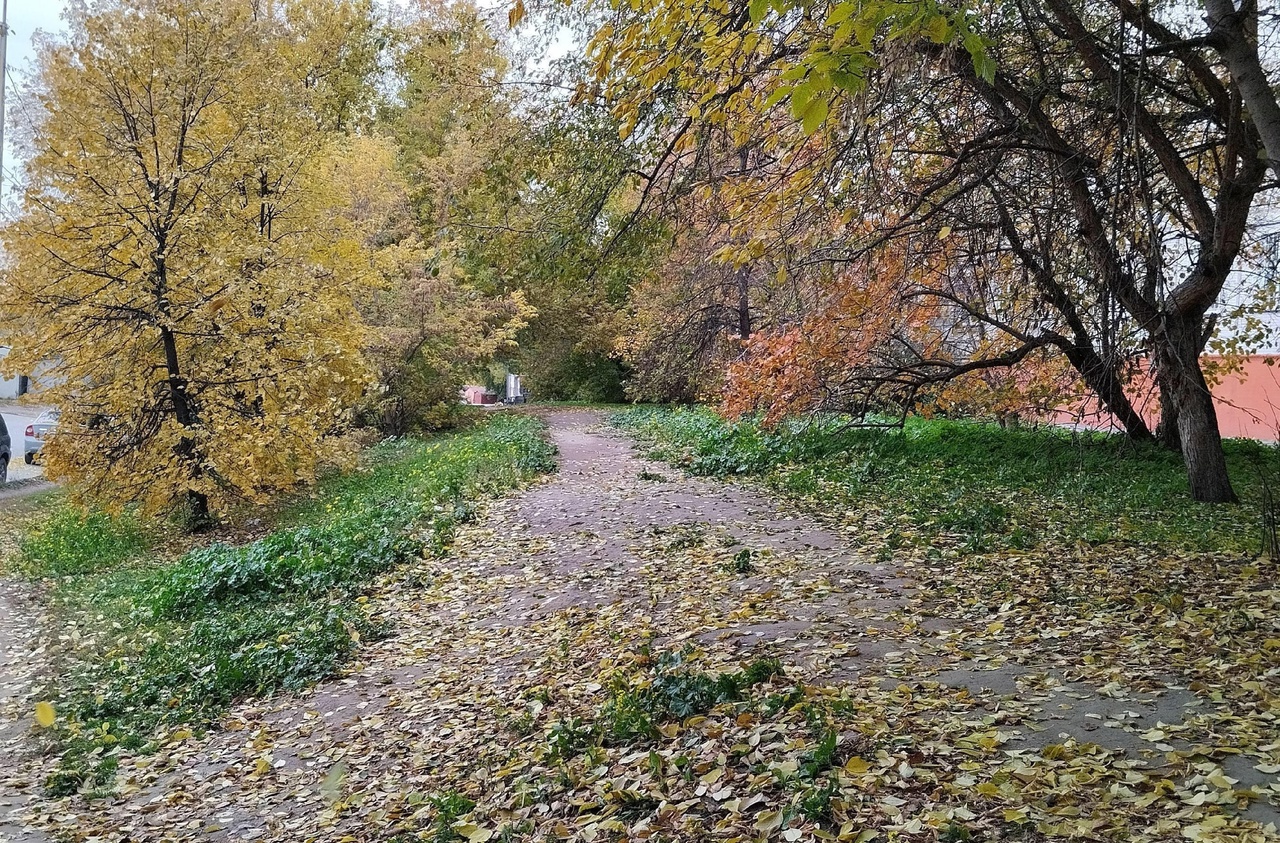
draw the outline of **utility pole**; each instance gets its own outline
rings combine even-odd
[[[7,114],[5,104],[5,95],[7,76],[7,43],[9,32],[7,21],[7,0],[0,0],[2,7],[0,11],[0,213],[2,213],[3,197],[3,177],[4,159],[5,125]]]

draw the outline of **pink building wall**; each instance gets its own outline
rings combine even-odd
[[[1246,358],[1241,373],[1222,376],[1212,388],[1222,436],[1232,438],[1251,438],[1271,442],[1280,441],[1280,358],[1273,355],[1257,355]]]
[[[478,385],[468,385],[463,387],[461,397],[463,402],[472,405],[481,405],[492,404],[496,402],[496,396],[492,393],[486,391],[485,387]]]
[[[1245,358],[1239,372],[1220,375],[1212,388],[1221,433],[1224,438],[1250,438],[1270,442],[1280,441],[1280,355],[1255,355]],[[1051,422],[1104,430],[1122,430],[1110,412],[1101,409],[1096,400],[1090,399],[1078,407],[1061,409],[1051,415]],[[1136,406],[1153,428],[1158,420],[1158,393],[1153,383],[1144,377],[1136,389],[1131,390]],[[1205,357],[1205,363],[1211,363],[1215,358]]]

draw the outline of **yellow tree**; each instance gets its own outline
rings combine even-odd
[[[425,240],[416,220],[412,191],[396,162],[398,148],[388,137],[370,134],[350,138],[336,164],[345,175],[342,204],[367,248],[379,284],[359,302],[361,315],[370,327],[368,355],[377,370],[381,389],[366,402],[365,410],[385,432],[395,434],[446,427],[456,421],[459,389],[468,377],[474,377],[501,354],[516,349],[516,335],[535,313],[520,289],[504,295],[482,292],[473,285],[464,240],[449,234],[443,222],[439,229],[429,229],[430,241]],[[451,146],[446,146],[440,157],[450,154]]]
[[[335,438],[368,382],[352,295],[370,271],[367,259],[343,214],[326,121],[316,97],[330,93],[305,66],[286,3],[267,16],[238,0],[115,0],[75,12],[69,41],[46,48],[35,72],[38,112],[18,219],[2,231],[6,255],[0,309],[13,351],[5,363],[15,370],[43,370],[46,395],[64,410],[58,430],[46,447],[47,472],[79,495],[114,507],[135,503],[152,512],[186,505],[197,522],[234,497],[259,497],[313,478],[320,464],[336,452]]]

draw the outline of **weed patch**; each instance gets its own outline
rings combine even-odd
[[[718,705],[741,700],[747,690],[784,674],[781,664],[777,659],[758,659],[741,671],[711,674],[696,670],[685,663],[686,653],[672,653],[657,657],[651,674],[620,681],[614,689],[613,697],[603,708],[599,720],[602,737],[607,741],[621,743],[656,738],[663,723],[683,720],[709,711]]]
[[[65,504],[59,504],[52,514],[37,521],[19,540],[18,572],[31,577],[53,577],[78,576],[115,568],[136,557],[148,549],[151,536],[141,523],[129,513],[113,516],[100,512],[85,513]]]

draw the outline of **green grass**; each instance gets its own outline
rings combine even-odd
[[[542,438],[543,424],[532,416],[508,414],[464,434],[428,441],[404,438],[372,448],[367,470],[325,479],[311,499],[296,501],[275,513],[276,530],[248,544],[217,543],[194,549],[171,561],[146,554],[146,533],[135,521],[57,511],[22,543],[22,559],[29,575],[51,577],[52,599],[80,642],[59,653],[60,677],[51,692],[59,715],[52,742],[62,754],[62,766],[46,783],[53,794],[92,788],[110,780],[120,747],[138,749],[181,725],[204,727],[237,698],[302,687],[333,674],[362,640],[386,631],[369,616],[367,599],[379,575],[427,553],[444,551],[455,526],[470,516],[474,502],[554,467],[553,450]]]
[[[75,576],[117,566],[137,556],[150,546],[151,536],[145,526],[131,514],[113,516],[99,512],[84,512],[58,499],[51,512],[20,537],[16,571],[31,576]]]
[[[1257,554],[1261,541],[1261,476],[1280,481],[1280,455],[1275,448],[1240,439],[1226,443],[1230,468],[1242,505],[1208,505],[1192,502],[1180,456],[1154,446],[1138,447],[1117,436],[1043,428],[1004,429],[992,424],[910,417],[902,430],[853,428],[843,418],[827,417],[765,431],[752,421],[728,422],[707,409],[637,408],[615,415],[614,422],[638,436],[658,457],[683,466],[692,473],[711,476],[757,476],[816,507],[862,523],[864,539],[888,555],[904,543],[923,541],[973,552],[1115,542],[1147,545],[1173,551]]]

